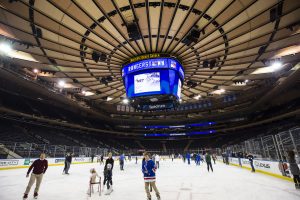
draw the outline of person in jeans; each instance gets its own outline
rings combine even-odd
[[[48,167],[48,162],[45,158],[45,154],[43,152],[40,156],[40,158],[34,161],[28,170],[27,173],[26,177],[30,177],[28,176],[33,168],[33,172],[31,174],[30,179],[25,192],[23,198],[25,200],[28,198],[28,195],[32,186],[35,182],[36,180],[36,186],[34,192],[34,198],[37,199],[40,186],[42,181],[43,175],[46,171]]]
[[[300,171],[295,159],[295,155],[294,151],[289,151],[288,154],[288,159],[290,171],[293,176],[293,178],[295,185],[296,189],[300,189]]]
[[[253,155],[249,153],[248,155],[247,153],[247,157],[251,166],[252,170],[251,172],[253,172],[254,174],[255,170],[253,163],[254,156]]]
[[[124,162],[125,158],[124,154],[121,154],[119,158],[120,166],[120,170],[123,171],[124,169]]]
[[[69,172],[70,166],[72,162],[72,154],[68,153],[65,158],[65,165],[63,173],[64,171],[64,173],[69,175]]]
[[[205,157],[205,158],[207,165],[207,169],[209,173],[209,167],[213,173],[213,170],[211,160],[211,156],[209,152],[208,151]]]
[[[142,163],[142,171],[144,175],[145,186],[145,190],[147,195],[147,200],[151,200],[151,195],[149,190],[149,186],[151,186],[154,190],[156,194],[157,198],[157,200],[160,200],[160,194],[156,186],[156,176],[155,171],[156,173],[156,167],[154,161],[150,159],[150,154],[146,152],[144,154],[144,159]]]

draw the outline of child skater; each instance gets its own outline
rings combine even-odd
[[[107,190],[105,194],[108,195],[113,191],[112,186],[112,166],[111,164],[107,164],[106,168],[104,170],[104,176],[103,189],[103,191],[105,187],[105,183],[107,186]]]
[[[94,168],[91,168],[90,171],[91,175],[90,178],[89,187],[87,193],[88,195],[92,195],[90,194],[94,193],[93,184],[97,183],[96,182],[96,178],[99,177],[100,179],[100,176],[99,176]],[[99,184],[101,184],[100,181]]]

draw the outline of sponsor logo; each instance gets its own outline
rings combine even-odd
[[[32,164],[34,160],[31,160],[27,158],[24,160],[24,165],[31,165]]]
[[[74,161],[80,162],[84,162],[84,158],[74,158]]]
[[[65,161],[65,158],[60,158],[62,159],[55,159],[55,163],[60,163]]]
[[[266,163],[263,163],[256,161],[254,163],[256,167],[258,167],[270,169],[270,165]]]
[[[7,166],[18,165],[19,160],[4,160],[0,161],[0,166]]]

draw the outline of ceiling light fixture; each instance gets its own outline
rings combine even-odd
[[[107,97],[107,101],[110,101],[114,99],[111,97]]]
[[[66,81],[61,80],[58,82],[58,86],[62,88],[64,88],[66,83],[64,82]]]
[[[6,43],[1,43],[0,46],[0,51],[6,54],[10,54],[8,53],[12,52],[12,50],[11,45],[10,45]]]
[[[201,97],[201,95],[198,95],[192,98],[196,99],[194,100],[199,100]]]
[[[38,72],[39,74],[39,70],[37,69],[33,69],[33,72],[37,74]]]
[[[121,101],[125,104],[128,104],[129,102],[129,100],[125,98],[126,99],[124,99]]]
[[[278,70],[282,67],[282,63],[278,62],[274,62],[271,66],[271,69],[272,67],[273,71],[277,71]]]

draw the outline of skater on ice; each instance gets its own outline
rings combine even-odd
[[[91,196],[92,193],[94,193],[94,189],[93,185],[98,184],[99,184],[98,188],[99,186],[100,187],[101,183],[101,178],[96,171],[95,168],[91,168],[93,169],[90,169],[91,177],[90,175],[89,187],[87,193],[87,194]],[[97,176],[100,179],[98,183],[97,181]],[[99,189],[99,193],[100,192],[100,188]]]
[[[157,200],[160,200],[160,194],[156,186],[156,168],[155,164],[153,160],[151,160],[150,155],[149,153],[145,152],[144,155],[144,159],[142,163],[142,170],[144,177],[145,185],[145,189],[147,196],[147,200],[151,200],[151,196],[149,188],[150,185],[154,190],[156,194]]]
[[[124,164],[125,158],[124,154],[121,154],[119,158],[120,168],[121,171],[124,171]]]
[[[292,176],[293,174],[293,178],[295,185],[296,189],[300,189],[300,171],[295,159],[295,155],[294,151],[289,151],[288,154],[288,158],[289,166]]]
[[[104,174],[103,189],[104,189],[106,183],[107,188],[107,192],[105,193],[106,195],[110,194],[113,190],[112,185],[113,185],[112,178],[112,172],[114,165],[114,159],[112,157],[112,153],[109,153],[108,156],[109,157],[106,161],[104,169]]]
[[[213,173],[213,167],[212,166],[211,159],[212,159],[210,154],[208,151],[205,157],[205,158],[207,165],[207,166],[208,173],[210,168]]]
[[[252,170],[250,171],[254,173],[255,171],[255,169],[253,163],[254,157],[250,152],[249,154],[248,152],[247,157],[250,163]]]
[[[69,175],[69,171],[71,163],[72,163],[72,154],[71,153],[67,153],[66,157],[65,158],[65,166],[63,172],[63,174],[65,174]]]
[[[45,158],[45,154],[43,152],[40,156],[40,158],[34,161],[28,170],[27,173],[26,177],[29,177],[31,170],[33,170],[31,174],[30,179],[23,197],[23,200],[26,200],[33,184],[36,182],[36,186],[34,192],[34,198],[37,199],[40,186],[44,175],[48,167],[48,162]]]

